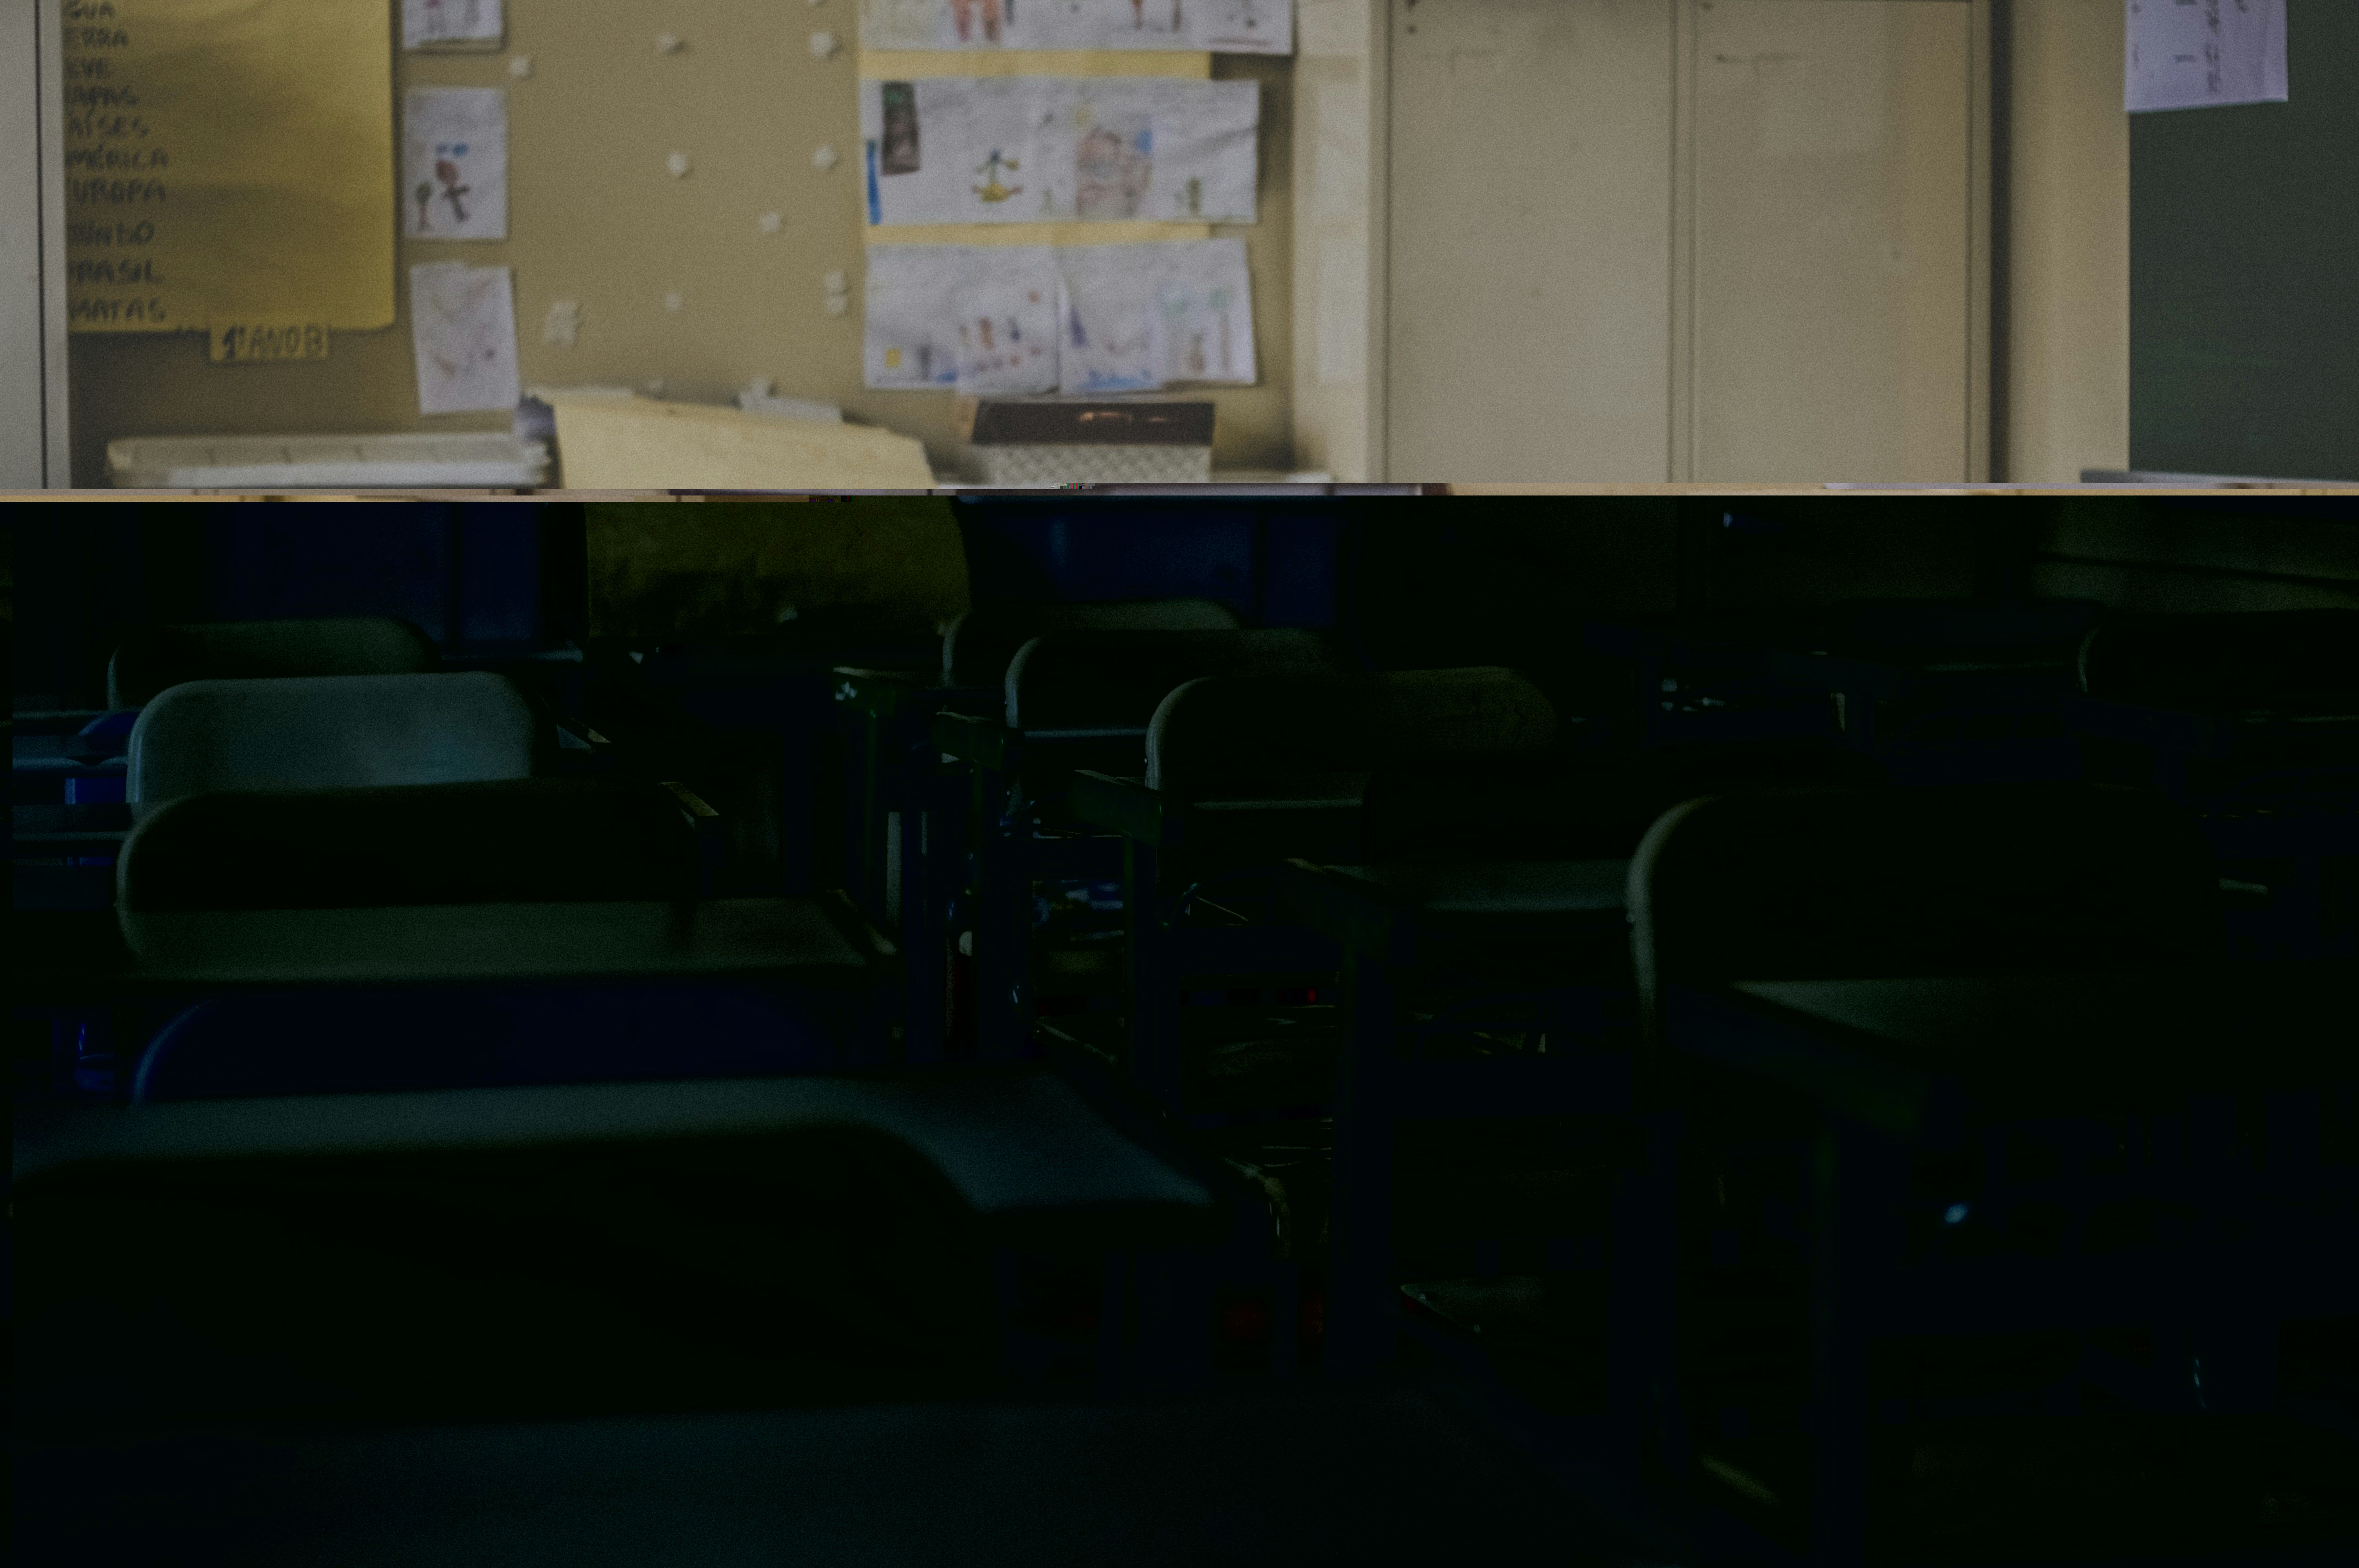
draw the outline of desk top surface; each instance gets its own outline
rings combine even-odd
[[[687,905],[654,902],[513,903],[127,914],[123,925],[136,959],[126,978],[153,983],[267,984],[554,978],[593,975],[687,976],[799,973],[822,978],[853,979],[865,963],[816,899],[716,899]]]
[[[1138,1206],[1205,1210],[1211,1192],[1118,1133],[1052,1073],[949,1073],[900,1078],[799,1077],[501,1088],[195,1102],[136,1107],[27,1108],[16,1118],[13,1161],[16,1178],[82,1164],[270,1156],[387,1153],[739,1135],[819,1126],[863,1126],[897,1137],[927,1157],[980,1215]]]
[[[2359,966],[2308,963],[2231,966],[2151,973],[1977,979],[1869,979],[1745,982],[1733,988],[1740,999],[1795,1020],[1834,1027],[1841,1036],[1904,1068],[2056,1085],[2143,1084],[2157,1087],[2232,1080],[2315,1079],[2359,1071]],[[1669,1018],[1675,1043],[1683,1031],[1676,1000]]]
[[[1321,868],[1328,877],[1364,892],[1371,901],[1411,906],[1427,914],[1524,917],[1598,915],[1619,922],[1623,917],[1628,861],[1618,860],[1595,860],[1403,865]]]

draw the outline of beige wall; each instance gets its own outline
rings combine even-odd
[[[1386,69],[1386,0],[1298,0],[1297,54],[1294,67],[1293,189],[1301,194],[1294,208],[1291,415],[1296,465],[1352,482],[1379,479],[1385,347],[1383,334]]]
[[[505,86],[510,92],[510,242],[495,243],[401,242],[400,315],[389,331],[333,334],[326,362],[214,367],[199,336],[76,336],[71,353],[76,481],[103,485],[105,442],[129,435],[506,428],[506,414],[419,416],[411,357],[406,267],[448,258],[514,268],[520,363],[525,384],[663,384],[669,398],[723,402],[756,375],[772,377],[780,395],[840,402],[851,416],[923,439],[939,468],[958,447],[949,392],[872,392],[862,386],[862,251],[853,5],[847,0],[817,8],[775,0],[701,0],[652,10],[641,0],[507,0],[507,50],[490,55],[397,53],[397,86]],[[1215,463],[1227,468],[1288,468],[1292,460],[1291,60],[1219,56],[1213,73],[1263,83],[1259,223],[1213,230],[1247,240],[1260,384],[1211,392],[1220,409]],[[576,348],[543,344],[540,324],[554,300],[578,301],[583,315]],[[826,315],[822,276],[841,269],[853,285],[849,313]],[[845,46],[830,60],[812,57],[809,35],[832,29]],[[825,142],[841,155],[832,171],[815,170],[810,155]],[[664,160],[675,149],[690,155],[691,174],[672,179]],[[672,57],[656,53],[656,33],[675,32],[687,47]],[[511,80],[508,55],[531,56],[531,77]],[[763,235],[757,215],[781,211],[783,232]],[[670,292],[684,297],[679,313],[663,308]]]
[[[2120,0],[2015,0],[2013,10],[2009,310],[2006,479],[2071,482],[2089,468],[2125,469],[2128,462],[2128,123],[2123,108],[2125,24]]]

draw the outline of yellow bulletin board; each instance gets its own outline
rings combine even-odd
[[[383,0],[64,0],[69,322],[80,333],[205,332],[214,359],[323,357],[329,330],[382,330],[394,322],[392,50]]]
[[[395,0],[168,0],[234,16],[265,9],[369,10],[376,28],[376,132],[384,145],[380,258],[396,283],[390,328],[327,332],[325,359],[215,364],[201,336],[81,333],[71,342],[76,483],[105,484],[105,442],[136,436],[506,430],[508,414],[419,415],[409,321],[408,268],[439,261],[512,270],[519,370],[525,386],[625,386],[674,402],[723,404],[764,378],[778,396],[835,403],[848,417],[921,440],[937,470],[950,472],[964,449],[957,401],[948,390],[869,390],[863,370],[864,250],[869,239],[1008,243],[1014,225],[870,231],[862,205],[857,7],[847,0],[505,0],[506,37],[494,53],[400,51]],[[978,52],[871,57],[901,75],[1126,70],[1253,80],[1261,84],[1257,222],[1249,225],[1086,224],[1079,239],[1239,237],[1247,243],[1259,383],[1185,391],[1218,405],[1217,467],[1283,470],[1292,460],[1292,59],[1243,55],[1016,55]],[[408,90],[440,86],[501,89],[507,95],[507,240],[397,239],[392,157],[398,107]],[[553,307],[576,307],[572,342],[549,329]],[[669,173],[672,154],[685,155],[687,174]]]

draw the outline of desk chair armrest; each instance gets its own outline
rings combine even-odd
[[[1014,734],[996,718],[945,711],[935,714],[930,731],[935,748],[948,759],[990,767],[1004,766],[1016,742]]]
[[[660,786],[674,797],[695,831],[699,855],[700,875],[700,896],[713,896],[718,872],[727,849],[727,823],[713,807],[681,783],[665,780]]]
[[[1093,770],[1081,770],[1073,773],[1068,795],[1070,806],[1077,819],[1140,843],[1160,846],[1166,843],[1168,802],[1162,792],[1147,788],[1140,779],[1121,777]]]

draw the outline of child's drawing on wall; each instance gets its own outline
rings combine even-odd
[[[915,174],[920,170],[919,115],[914,85],[908,82],[885,82],[881,88],[883,130],[879,170],[884,175]]]
[[[402,187],[411,204],[403,220],[412,234],[448,240],[498,240],[506,238],[506,94],[498,89],[412,89],[406,100]]]
[[[1038,287],[979,285],[958,290],[960,351],[955,384],[966,391],[1038,392],[1053,389],[1057,377],[1053,303],[1046,291]]]
[[[1003,202],[1022,192],[1024,187],[1004,185],[999,178],[999,172],[1003,168],[1009,172],[1017,172],[1020,167],[1018,160],[1004,157],[1000,149],[994,149],[984,164],[977,168],[976,172],[986,177],[986,184],[971,188],[974,194],[986,204]]]
[[[1132,219],[1142,211],[1151,180],[1153,139],[1151,121],[1144,115],[1101,121],[1086,129],[1077,142],[1075,211],[1078,217],[1088,219]]]
[[[1003,17],[1003,0],[950,0],[958,38],[962,43],[973,42],[975,22],[980,14],[984,39],[995,44],[1000,40]]]
[[[451,207],[458,223],[462,224],[467,221],[467,213],[462,200],[473,188],[462,182],[458,159],[464,157],[468,150],[464,143],[437,147],[437,160],[434,166],[436,178],[443,186],[442,195]]]

